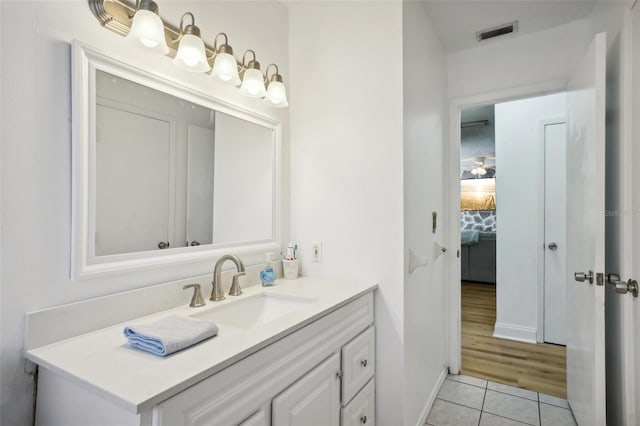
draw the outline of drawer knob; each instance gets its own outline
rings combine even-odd
[[[363,359],[361,362],[361,366],[363,367],[367,367],[367,365],[368,363],[366,359]],[[366,420],[366,415],[365,418]]]
[[[365,414],[364,417],[363,415],[360,419],[360,421],[362,424],[366,424],[367,422],[367,418]]]

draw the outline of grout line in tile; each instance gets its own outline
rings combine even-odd
[[[539,402],[538,400],[534,400],[516,395],[496,390],[490,389],[486,389],[493,392],[499,393],[510,396],[515,397],[533,402]]]
[[[436,400],[441,400],[441,401],[457,405],[465,408],[470,409],[481,412],[481,410],[458,403],[450,401],[440,398],[436,398]]]
[[[485,383],[485,385],[484,386],[480,386],[474,385],[473,386],[484,388],[487,388],[488,386],[489,380],[485,378],[478,377],[465,374],[465,376],[470,377],[475,379],[484,381]]]
[[[559,406],[552,404],[550,404],[543,402],[538,403],[540,404],[556,408],[565,409],[563,410],[572,411],[568,408]]]
[[[481,414],[478,421],[478,426],[480,426],[480,423],[482,419],[482,414],[484,411],[484,406],[486,398],[487,390],[487,388],[485,388],[483,398],[482,406],[481,410]]]
[[[522,422],[522,421],[501,415],[488,411],[482,411],[482,413],[487,413],[492,415],[495,416],[507,419],[508,420],[524,424],[530,426],[537,426],[531,423]],[[538,425],[539,426],[539,422]]]
[[[468,383],[451,379],[447,377],[448,378],[444,379],[452,382],[461,384],[471,386],[482,389],[486,389],[487,387],[485,386],[483,387]]]
[[[484,413],[490,414],[493,416],[499,417],[510,421],[529,426],[533,426],[528,423],[522,422],[518,420],[513,419],[500,415],[484,411],[481,412]]]
[[[542,425],[541,408],[541,404],[539,400],[539,395],[538,397],[538,412],[539,416],[538,423],[540,426]]]

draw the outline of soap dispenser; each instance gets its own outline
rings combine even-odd
[[[260,275],[261,281],[263,287],[273,286],[275,282],[276,276],[276,272],[273,266],[273,262],[272,258],[274,253],[266,253],[265,260],[265,267],[261,270]]]

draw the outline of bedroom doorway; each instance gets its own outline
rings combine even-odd
[[[461,369],[462,374],[484,379],[494,383],[566,398],[566,279],[565,274],[566,188],[566,94],[558,94],[499,103],[475,106],[461,109],[460,148],[460,185]]]

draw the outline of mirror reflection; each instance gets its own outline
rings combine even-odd
[[[95,148],[93,152],[95,204],[95,256],[104,256],[203,245],[266,241],[274,239],[275,161],[274,130],[179,98],[101,70],[95,70]]]

